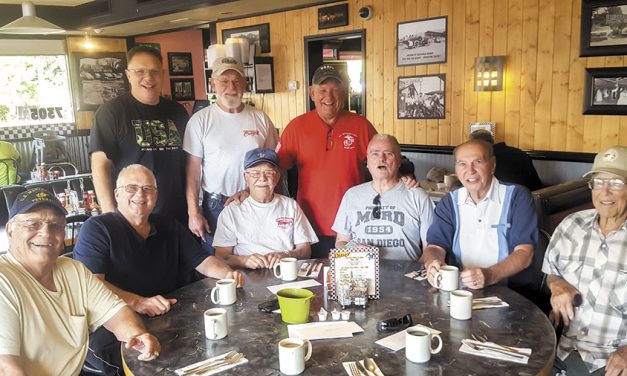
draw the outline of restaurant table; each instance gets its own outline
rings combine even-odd
[[[355,333],[353,338],[312,340],[313,352],[303,375],[345,375],[341,362],[358,360],[373,357],[385,375],[524,375],[547,374],[553,363],[556,340],[553,327],[546,316],[530,301],[504,286],[492,286],[482,290],[473,291],[474,297],[497,296],[509,303],[509,307],[473,310],[471,320],[463,321],[450,318],[448,304],[449,294],[433,288],[427,282],[407,278],[404,274],[418,269],[418,264],[407,261],[380,260],[380,300],[369,300],[367,308],[349,308],[352,320],[364,329],[364,333]],[[287,325],[281,321],[281,314],[269,314],[258,311],[257,305],[275,296],[265,287],[282,283],[269,269],[243,271],[246,277],[245,286],[237,291],[237,302],[230,306],[223,306],[228,312],[228,336],[220,340],[205,339],[203,311],[216,306],[211,302],[210,293],[216,280],[206,279],[193,283],[167,295],[179,300],[166,315],[152,318],[143,317],[147,330],[158,337],[162,347],[160,357],[154,361],[144,362],[137,360],[137,351],[123,349],[126,375],[144,376],[174,375],[174,370],[234,349],[243,352],[249,362],[222,372],[219,375],[280,375],[277,344],[282,339],[288,337]],[[409,312],[415,324],[422,324],[441,331],[444,348],[427,363],[417,364],[406,360],[404,348],[395,352],[373,342],[394,333],[380,333],[375,329],[379,320],[401,317]],[[471,334],[487,336],[490,341],[505,345],[531,348],[533,352],[527,365],[471,355],[459,351],[462,339],[471,338]],[[318,321],[317,313],[322,305],[329,312],[336,308],[341,309],[336,301],[328,300],[323,285],[310,288],[316,295],[311,305],[310,322]],[[322,283],[322,271],[317,280]]]

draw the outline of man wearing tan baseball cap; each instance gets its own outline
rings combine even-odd
[[[627,373],[627,340],[625,336],[625,318],[627,303],[627,189],[625,185],[627,178],[627,146],[614,146],[597,154],[591,170],[583,176],[590,178],[589,185],[592,192],[593,209],[581,211],[570,215],[557,227],[546,252],[543,269],[547,275],[547,284],[550,290],[553,319],[556,324],[563,320],[566,327],[560,339],[557,351],[556,367],[566,370],[568,375],[623,375]]]

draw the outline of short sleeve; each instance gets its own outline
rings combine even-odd
[[[0,274],[0,321],[2,324],[2,330],[0,330],[0,355],[9,355],[20,356],[21,342],[22,335],[20,328],[20,319],[18,309],[18,299],[13,290],[9,282]]]
[[[334,222],[331,228],[334,231],[338,234],[348,236],[352,238],[352,233],[353,231],[349,213],[348,212],[351,193],[349,189],[344,195],[341,201],[340,205],[336,214]]]
[[[548,275],[561,275],[558,265],[558,260],[560,252],[560,249],[572,249],[573,245],[568,240],[569,236],[565,236],[565,230],[567,227],[564,220],[555,230],[547,247],[541,271]]]
[[[420,233],[421,239],[426,242],[428,229],[429,229],[433,222],[434,213],[433,202],[425,192],[421,190],[418,190],[418,206],[419,210],[420,226]]]
[[[436,205],[432,223],[427,232],[427,243],[439,246],[444,249],[447,253],[452,253],[454,235],[456,226],[453,206],[454,204],[451,192],[441,199],[441,201]]]
[[[538,227],[537,222],[538,220],[532,196],[528,189],[522,186],[515,185],[515,196],[512,201],[512,206],[510,210],[510,215],[512,216],[511,227],[508,232],[510,239],[510,248],[509,252],[512,253],[517,245],[527,244],[536,245],[538,238]]]
[[[206,108],[193,115],[187,124],[184,136],[183,145],[183,150],[189,154],[197,157],[202,158],[204,154],[202,139],[203,139],[202,130],[203,117],[206,111],[211,110],[208,108]]]
[[[297,124],[292,121],[288,125],[284,130],[281,136],[280,141],[276,148],[277,153],[281,169],[286,171],[291,169],[296,162],[296,148],[293,129]]]
[[[233,218],[233,214],[230,206],[226,206],[219,216],[217,223],[212,245],[215,247],[234,247],[237,243],[237,237],[235,224]]]
[[[81,265],[80,266],[83,270],[87,291],[86,312],[87,312],[89,329],[93,332],[98,328],[103,325],[119,312],[125,305],[124,301],[107,288],[101,280],[94,276],[91,272]]]
[[[312,244],[317,243],[319,239],[317,237],[309,221],[300,207],[294,200],[287,198],[293,202],[291,202],[295,207],[295,216],[294,239],[294,244],[308,243]]]
[[[95,114],[92,127],[90,133],[89,150],[90,154],[94,152],[101,151],[105,153],[108,159],[113,160],[115,156],[119,154],[116,130],[118,125],[117,120],[110,106],[102,105]]]
[[[83,264],[93,273],[106,275],[108,271],[110,263],[110,253],[111,243],[108,233],[105,229],[103,224],[98,221],[98,217],[91,217],[81,227],[78,239],[73,252],[75,260],[79,261]]]
[[[264,147],[274,150],[277,146],[279,142],[279,138],[277,130],[273,124],[270,118],[264,113],[264,121],[267,126],[267,136],[265,140]]]
[[[192,233],[179,222],[175,220],[179,237],[179,242],[180,262],[181,270],[186,271],[191,271],[197,268],[209,255],[206,251],[204,251],[198,241],[193,237]]]

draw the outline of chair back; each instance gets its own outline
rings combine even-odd
[[[15,200],[18,194],[26,190],[24,186],[18,185],[8,185],[10,186],[0,187],[0,228],[4,228],[8,219],[9,211]]]

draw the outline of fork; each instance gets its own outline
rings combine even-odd
[[[362,376],[362,372],[357,369],[355,362],[350,362],[349,364],[349,368],[351,375],[352,376]]]
[[[471,333],[471,337],[476,341],[484,343],[489,342],[488,337],[484,335],[480,335],[478,336],[473,333]],[[519,351],[515,348],[509,346],[498,344],[495,343],[496,346],[509,350],[511,352],[519,353]]]

